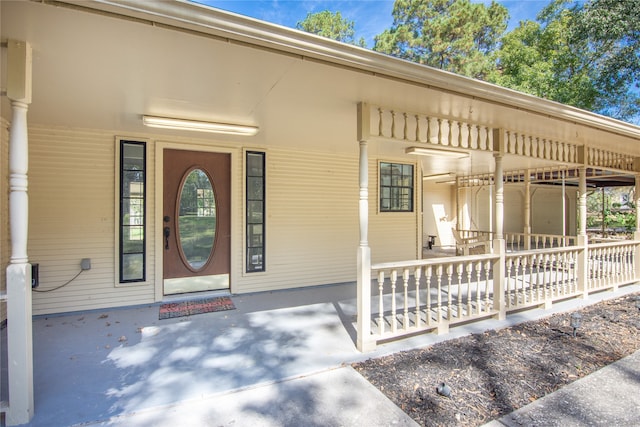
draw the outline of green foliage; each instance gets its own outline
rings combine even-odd
[[[343,18],[339,11],[334,13],[326,10],[318,13],[309,13],[303,21],[299,21],[296,25],[298,29],[321,36],[346,43],[357,45],[362,47],[366,47],[366,43],[362,37],[356,41],[355,37],[354,22]]]
[[[468,76],[484,79],[495,70],[493,52],[507,27],[508,15],[507,9],[493,1],[488,7],[481,3],[472,3],[468,0],[396,0],[393,10],[393,26],[376,37],[374,50],[419,63]]]
[[[635,0],[593,0],[587,3],[574,4],[569,0],[554,0],[537,16],[537,22],[525,21],[503,38],[501,47],[497,53],[499,73],[490,75],[491,82],[545,98],[626,120],[640,119],[640,98],[637,91],[640,78],[640,18],[640,3]]]
[[[634,203],[634,187],[621,187],[619,188],[605,188],[604,191],[600,190],[595,191],[588,195],[587,200],[587,228],[600,230],[604,227],[605,233],[616,232],[630,232],[636,229],[636,211]]]

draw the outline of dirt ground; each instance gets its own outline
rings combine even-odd
[[[576,311],[582,315],[581,327],[577,328],[575,338],[570,323],[570,313],[557,314],[546,318],[495,331],[490,331],[436,344],[427,348],[404,352],[356,364],[353,367],[422,426],[478,426],[507,414],[531,402],[640,349],[640,311],[636,304],[640,298],[640,294],[633,294],[618,299],[602,302]]]

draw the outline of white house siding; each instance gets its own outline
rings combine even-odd
[[[419,166],[414,159],[382,157],[377,158],[372,156],[369,163],[369,241],[371,249],[373,263],[382,262],[389,262],[420,258],[421,237],[420,232],[422,228],[421,219],[420,172]],[[414,164],[414,212],[379,212],[379,194],[378,165],[380,161],[409,164]],[[357,221],[354,226],[357,228]]]
[[[31,263],[40,263],[40,290],[54,288],[66,282],[79,272],[81,258],[91,258],[91,270],[83,272],[79,277],[61,289],[46,293],[33,293],[33,314],[40,314],[92,309],[152,302],[154,297],[154,257],[150,250],[147,259],[147,283],[132,285],[116,285],[115,255],[116,235],[116,144],[114,134],[106,132],[41,128],[31,125],[29,134],[30,154],[29,187],[30,207],[28,251]],[[147,147],[147,183],[149,191],[154,188],[154,149]],[[153,221],[147,221],[147,236],[155,235]],[[153,197],[148,197],[147,202],[148,213],[154,212]]]
[[[560,186],[551,187],[547,186],[531,185],[531,219],[532,233],[562,235],[562,190]],[[524,229],[524,185],[506,185],[505,189],[504,202],[504,232],[522,233]],[[472,202],[472,218],[479,222],[471,229],[490,230],[490,225],[489,221],[492,216],[493,203],[490,199],[490,191],[488,187],[480,187],[471,189],[473,193]],[[576,235],[575,213],[577,208],[576,193],[575,187],[566,187],[565,194],[565,211],[567,235]]]
[[[553,188],[537,187],[532,187],[532,200],[531,204],[532,212],[532,229],[534,233],[543,234],[551,234],[562,235],[562,192],[561,187],[557,186]],[[577,193],[575,187],[568,187],[565,192],[565,210],[567,234],[576,234],[576,224],[574,220],[577,207],[576,200]]]
[[[34,314],[76,311],[155,302],[161,294],[161,278],[156,279],[155,250],[155,225],[158,214],[155,208],[155,146],[184,146],[196,150],[205,141],[200,139],[145,135],[131,140],[147,140],[147,280],[144,284],[122,285],[117,284],[117,207],[116,181],[118,164],[116,153],[116,132],[106,131],[55,129],[31,125],[30,131],[30,199],[29,252],[31,261],[40,265],[40,290],[52,289],[66,282],[79,272],[81,258],[91,258],[92,268],[63,288],[47,293],[34,293]],[[354,281],[356,276],[355,256],[359,240],[358,209],[358,164],[357,141],[350,152],[322,152],[279,147],[265,147],[267,163],[266,252],[266,273],[244,273],[244,175],[242,146],[206,140],[208,149],[219,143],[221,150],[232,150],[236,159],[232,176],[233,193],[232,254],[231,292],[242,293],[273,290]],[[419,199],[416,194],[416,213],[377,213],[378,193],[378,161],[390,159],[370,158],[370,242],[375,261],[414,259],[418,251]],[[246,150],[261,149],[247,145]]]
[[[266,272],[244,274],[232,284],[233,291],[238,293],[273,290],[350,281],[354,281],[356,276],[356,250],[359,241],[358,228],[358,160],[356,147],[353,155],[341,153],[271,148],[267,150],[266,226]],[[244,244],[238,246],[244,250]]]

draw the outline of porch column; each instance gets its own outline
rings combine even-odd
[[[31,48],[28,43],[10,40],[7,45],[7,96],[11,102],[12,114],[9,142],[9,219],[11,243],[10,263],[6,271],[7,297],[7,341],[8,365],[9,407],[6,416],[6,422],[9,426],[29,423],[34,412],[33,383],[32,307],[31,282],[31,266],[28,262],[27,249],[28,225],[28,177],[28,141],[27,112],[31,99],[31,73],[32,59]]]
[[[578,204],[579,224],[578,235],[586,236],[587,212],[587,191],[586,172],[586,168],[582,167],[579,170]],[[636,190],[637,188],[637,182],[638,178],[636,176]]]
[[[640,212],[640,174],[635,174],[634,200],[634,206],[636,210],[636,216],[638,216],[638,212]],[[640,221],[637,217],[636,224],[634,234],[634,240],[639,240],[638,235],[640,235]]]
[[[357,348],[362,352],[372,351],[376,346],[371,336],[371,250],[368,243],[368,221],[369,217],[368,186],[368,157],[367,142],[369,138],[370,124],[370,115],[369,106],[361,102],[358,106],[358,122],[359,156],[359,229],[360,241],[357,254]]]
[[[525,171],[524,182],[524,236],[524,250],[531,250],[531,236],[530,238],[531,230],[531,179],[530,172],[528,169]]]
[[[588,237],[586,232],[587,214],[587,192],[586,167],[579,167],[578,205],[579,225],[577,243],[580,248],[578,254],[577,266],[578,270],[578,289],[580,292],[580,297],[584,299],[588,299],[588,280],[589,272],[588,265],[589,261],[588,254]]]
[[[634,200],[636,211],[636,226],[633,237],[635,241],[640,240],[640,218],[638,218],[638,214],[640,211],[640,174],[636,174],[635,177]],[[637,279],[640,275],[640,246],[636,250],[634,255],[635,273]]]
[[[459,230],[463,229],[462,221],[461,217],[460,194],[459,195],[460,189],[460,178],[456,176],[455,185],[455,192],[456,214],[456,229]]]
[[[495,239],[504,239],[504,191],[502,154],[494,154],[495,164],[494,180],[495,184]]]

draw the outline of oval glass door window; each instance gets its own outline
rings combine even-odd
[[[215,195],[209,177],[202,169],[193,169],[188,174],[183,183],[180,195],[178,218],[178,231],[181,255],[188,266],[194,270],[199,270],[206,265],[212,254],[215,242],[216,226],[216,208]]]

